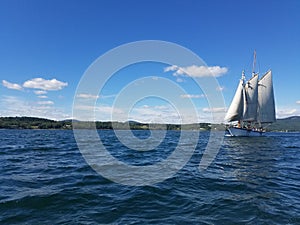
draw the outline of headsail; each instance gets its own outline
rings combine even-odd
[[[272,77],[272,73],[270,69],[259,81],[258,84],[258,119],[257,119],[259,123],[271,123],[276,121],[275,112],[275,105],[273,88]]]
[[[229,122],[234,121],[236,121],[242,119],[243,113],[243,93],[244,79],[242,78],[239,83],[234,97],[230,106],[228,110],[226,115],[225,120]]]
[[[243,117],[243,121],[247,121],[249,122],[256,121],[257,117],[257,113],[258,97],[258,74],[256,74],[247,82],[246,83],[244,89],[244,104]]]

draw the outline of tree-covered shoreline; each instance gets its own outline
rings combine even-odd
[[[125,130],[129,129],[138,130],[147,130],[151,129],[164,130],[192,130],[196,129],[209,130],[211,125],[209,123],[189,124],[182,125],[176,124],[152,124],[142,123],[134,121],[122,122],[100,121],[93,122],[87,121],[77,121],[67,120],[57,121],[49,119],[32,117],[0,117],[0,129],[73,129],[73,127],[77,129],[92,129],[96,127],[96,129],[114,129]]]
[[[30,117],[0,117],[0,129],[61,129],[70,130],[74,128],[79,129],[113,129],[126,130],[130,129],[135,130],[177,130],[209,130],[213,128],[219,129],[223,129],[226,127],[222,124],[218,125],[214,125],[209,123],[202,123],[186,124],[182,125],[178,124],[154,124],[142,123],[134,121],[121,122],[105,121],[98,121],[94,122],[84,121],[73,121],[73,124],[71,119],[58,121],[44,118]],[[279,119],[274,123],[267,128],[268,131],[291,132],[300,131],[300,116],[294,116],[289,118]]]

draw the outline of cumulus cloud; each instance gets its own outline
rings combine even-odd
[[[295,104],[300,104],[300,100],[299,100],[295,102],[297,103]]]
[[[180,78],[178,78],[175,80],[179,83],[180,83],[184,82],[184,79]]]
[[[119,108],[114,106],[106,105],[98,105],[94,106],[86,105],[76,105],[75,108],[77,112],[76,119],[82,120],[111,121],[123,121],[133,120],[146,123],[159,123],[182,124],[200,122],[223,122],[225,114],[225,108],[216,108],[212,109],[208,108],[203,109],[201,108],[196,108],[197,114],[189,108],[185,108],[177,109],[169,104],[150,105],[144,104],[146,105],[136,106],[129,110],[129,112],[127,108]]]
[[[202,109],[203,113],[207,115],[209,115],[211,116],[207,118],[206,121],[211,121],[213,123],[220,123],[224,122],[225,115],[226,109],[225,107],[206,107]]]
[[[47,94],[47,91],[41,90],[37,90],[33,92],[37,95],[43,95]]]
[[[178,113],[172,106],[168,105],[158,105],[154,106],[144,105],[145,106],[137,107],[133,108],[127,118],[127,120],[136,120],[141,122],[152,123],[180,123],[182,119]]]
[[[2,85],[7,88],[10,89],[18,90],[22,90],[22,86],[18,84],[14,83],[11,83],[5,80],[2,80]]]
[[[76,95],[77,98],[88,99],[95,99],[102,98],[100,99],[113,98],[117,96],[115,94],[111,95],[100,95],[102,96],[98,95],[94,95],[85,93],[81,93]]]
[[[298,110],[294,108],[280,108],[276,110],[276,117],[279,118],[283,118],[293,116],[300,116],[300,110]]]
[[[172,106],[168,105],[158,105],[152,106],[146,105],[135,107],[128,111],[128,109],[120,108],[112,106],[106,105],[98,105],[94,106],[86,105],[77,105],[75,109],[77,110],[77,119],[84,120],[93,120],[108,121],[106,120],[120,121],[125,122],[123,121],[133,120],[142,122],[155,123],[180,123],[182,119],[178,113]],[[193,118],[190,115],[189,118]]]
[[[44,95],[39,95],[36,97],[43,99],[45,99],[49,97],[45,95]]]
[[[179,69],[181,67],[179,67],[175,65],[171,65],[173,66],[169,66],[164,68],[164,72],[175,71]]]
[[[78,98],[91,99],[97,99],[100,97],[97,95],[88,94],[84,93],[79,94],[77,96]]]
[[[216,121],[216,117],[214,119],[211,113],[207,113],[201,112],[203,111],[196,107],[197,114],[193,114],[195,113],[190,108],[186,108],[176,109],[172,106],[168,104],[164,105],[159,105],[153,106],[145,105],[138,107],[134,107],[131,111],[126,120],[134,120],[147,123],[161,123],[180,124],[184,124],[200,122],[209,122]],[[223,121],[224,117],[224,109],[223,112],[219,113],[219,117],[218,121]]]
[[[200,77],[206,77],[208,76],[219,77],[228,72],[228,70],[226,67],[214,66],[198,66],[194,65],[185,67],[180,67],[176,65],[174,65],[164,68],[164,72],[175,71],[173,74],[175,76],[181,76]]]
[[[124,114],[123,110],[119,108],[108,105],[99,105],[95,106],[87,105],[81,104],[83,105],[75,105],[74,108],[76,111],[76,118],[74,118],[80,120],[95,121],[93,120],[102,121],[111,121],[112,119],[112,115],[114,115],[114,119],[122,117]],[[120,119],[118,119],[118,121],[123,121]]]
[[[27,116],[40,117],[58,120],[66,119],[71,117],[70,114],[66,113],[65,109],[57,107],[56,107],[52,104],[38,104],[37,102],[33,101],[29,101],[23,98],[18,97],[14,96],[2,96],[2,98],[0,98],[0,116]]]
[[[222,91],[226,88],[223,86],[219,86],[215,89],[218,91]]]
[[[203,108],[203,112],[208,113],[225,113],[226,109],[222,107],[218,108]]]
[[[60,90],[66,86],[68,85],[68,83],[60,81],[56,79],[47,80],[42,78],[34,78],[30,80],[24,82],[23,87],[36,89],[40,89],[45,91],[49,91]]]
[[[2,85],[6,87],[7,88],[17,90],[23,90],[21,89],[26,88],[41,89],[33,92],[38,95],[43,95],[47,93],[47,91],[61,90],[63,88],[68,85],[68,83],[60,81],[56,79],[47,80],[42,78],[33,78],[33,79],[25,81],[23,84],[23,87],[21,85],[15,83],[11,83],[5,80],[2,80]]]
[[[38,101],[37,104],[42,105],[52,105],[55,103],[52,101]]]
[[[182,98],[203,98],[206,96],[202,94],[198,95],[188,94],[184,94],[179,96]]]

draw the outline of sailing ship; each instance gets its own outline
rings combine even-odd
[[[275,106],[273,86],[272,79],[272,70],[267,71],[260,79],[258,73],[254,72],[255,65],[256,59],[256,54],[254,51],[254,59],[253,64],[252,77],[246,82],[245,71],[242,72],[242,76],[239,82],[236,92],[229,108],[226,115],[225,120],[229,123],[226,128],[227,132],[228,132],[227,136],[262,136],[266,131],[266,127],[272,123],[276,121],[275,112]]]

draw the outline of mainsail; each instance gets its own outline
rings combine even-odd
[[[261,124],[264,123],[271,123],[276,121],[275,114],[275,108],[273,88],[272,79],[272,74],[269,70],[259,81],[258,78],[258,74],[253,75],[251,79],[245,82],[245,77],[243,72],[242,78],[239,83],[236,93],[226,115],[225,120],[229,122],[235,121],[256,122]]]
[[[275,112],[275,105],[273,88],[272,79],[272,73],[273,72],[269,71],[259,80],[258,85],[258,122],[261,123],[271,123],[276,121]]]
[[[245,84],[244,91],[244,104],[243,121],[247,121],[249,122],[256,121],[257,117],[258,96],[258,74],[256,74]]]

